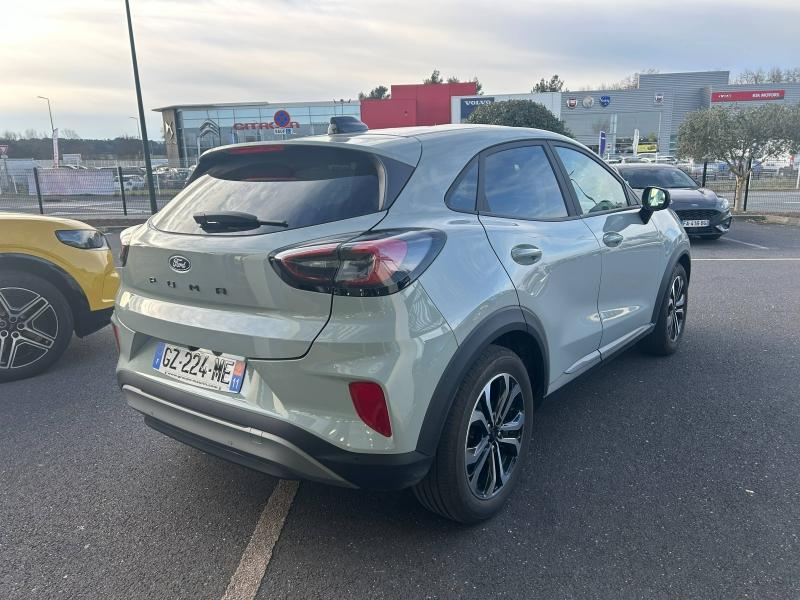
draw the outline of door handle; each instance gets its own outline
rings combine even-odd
[[[527,244],[521,244],[512,248],[511,253],[511,258],[520,265],[531,265],[541,259],[542,255],[542,250],[534,246]]]
[[[619,233],[615,232],[607,232],[602,238],[605,245],[609,247],[616,247],[620,245],[623,240],[623,236]]]

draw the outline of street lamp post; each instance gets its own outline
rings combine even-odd
[[[43,99],[47,102],[49,115],[51,126],[51,138],[53,141],[53,165],[56,169],[58,166],[58,155],[56,137],[56,132],[53,119],[50,101],[49,97],[45,97],[40,95],[36,98]]]
[[[48,111],[51,125],[51,132],[55,130],[51,108],[50,99],[47,97],[41,96],[37,96],[37,98],[42,99],[44,99],[47,103],[48,107]]]
[[[128,118],[135,120],[137,125],[137,130],[140,140],[142,139],[141,128],[140,130],[139,119],[136,117],[132,116]]]
[[[140,135],[142,142],[144,156],[150,203],[151,213],[154,214],[159,210],[156,201],[155,191],[147,132],[139,76],[129,2],[129,0],[125,0],[125,4],[133,70],[134,79],[138,108],[138,121],[140,125]]]

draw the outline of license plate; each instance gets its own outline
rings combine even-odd
[[[683,220],[683,227],[707,227],[709,224],[709,220]]]
[[[222,354],[218,355],[212,352],[200,349],[194,350],[170,344],[159,342],[154,353],[152,368],[170,377],[202,387],[214,390],[238,393],[242,387],[246,364],[245,358]]]

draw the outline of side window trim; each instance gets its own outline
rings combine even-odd
[[[445,204],[451,211],[469,214],[476,214],[478,210],[479,199],[481,191],[481,180],[480,153],[468,161],[459,173],[445,194]],[[466,210],[455,208],[451,205],[450,200],[456,190],[467,176],[474,165],[478,165],[478,178],[475,203],[472,210]]]
[[[581,218],[580,212],[575,210],[574,201],[570,193],[571,187],[567,188],[559,165],[554,160],[554,153],[550,150],[547,139],[532,139],[500,144],[483,150],[479,156],[479,163],[477,214],[497,218],[508,218],[519,220],[538,222],[555,222]],[[489,211],[487,207],[484,187],[486,166],[485,161],[487,157],[498,152],[516,148],[531,146],[541,146],[553,172],[560,190],[567,214],[567,216],[547,219],[532,219],[520,217],[510,217],[502,215],[497,215]]]
[[[627,202],[627,206],[607,210],[588,213],[584,213],[581,207],[572,185],[568,186],[568,191],[574,205],[578,210],[578,215],[582,218],[592,216],[610,214],[624,211],[640,207],[631,201],[631,195],[628,191],[629,186],[621,176],[591,153],[578,146],[559,141],[552,141],[548,143],[557,162],[559,172],[566,182],[569,182],[569,176],[564,165],[556,151],[556,147],[561,147],[578,152],[588,157],[596,163],[602,166],[621,186]]]

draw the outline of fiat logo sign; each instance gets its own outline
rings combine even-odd
[[[169,265],[172,270],[181,273],[189,271],[191,268],[191,263],[189,259],[183,256],[179,255],[174,255],[169,258]]]

